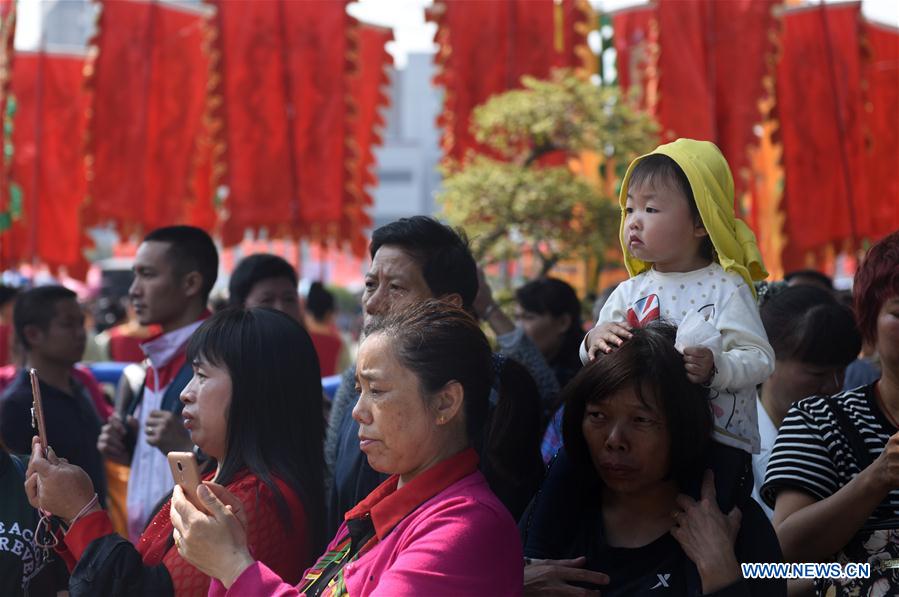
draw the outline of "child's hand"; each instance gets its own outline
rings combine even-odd
[[[705,384],[711,381],[714,368],[714,356],[711,350],[705,347],[698,346],[684,348],[683,354],[687,376],[692,383]]]
[[[595,359],[598,352],[607,354],[616,348],[620,347],[626,339],[630,339],[632,335],[628,328],[622,323],[608,322],[599,325],[594,328],[588,333],[585,341],[590,361]]]

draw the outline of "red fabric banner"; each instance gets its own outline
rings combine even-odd
[[[618,83],[623,92],[636,95],[636,105],[654,114],[656,94],[648,88],[655,75],[658,48],[658,29],[657,12],[655,6],[644,6],[617,11],[612,14],[613,40],[616,51],[616,66]],[[634,85],[637,90],[631,90]]]
[[[787,12],[783,17],[782,56],[777,68],[777,98],[785,180],[782,208],[786,215],[785,230],[788,244],[784,252],[784,271],[804,266],[807,253],[849,239],[858,241],[860,231],[855,207],[867,194],[865,187],[861,119],[861,67],[859,37],[859,3],[835,5],[824,5]]]
[[[371,222],[363,208],[372,204],[369,188],[377,183],[373,170],[375,163],[374,148],[382,144],[381,131],[385,124],[381,111],[389,102],[387,91],[390,81],[386,69],[392,62],[392,56],[387,52],[386,44],[393,39],[392,30],[361,23],[357,31],[358,66],[351,82],[352,94],[355,104],[355,159],[353,171],[353,183],[354,203],[345,206],[341,222],[341,236],[353,238],[353,231],[361,231],[370,226]],[[350,241],[357,253],[365,251],[365,240],[360,233],[359,240]]]
[[[213,186],[224,185],[227,189],[224,205],[227,214],[222,224],[223,243],[228,247],[241,241],[245,228],[265,227],[277,219],[286,223],[296,219],[296,186],[293,180],[286,134],[289,125],[286,106],[283,34],[278,27],[281,2],[257,2],[249,0],[216,2],[218,34],[213,78],[221,84],[216,93],[221,98],[220,131],[224,154],[216,156],[225,166],[217,171]]]
[[[864,160],[867,189],[864,204],[866,213],[859,219],[860,234],[870,240],[875,241],[899,228],[899,134],[899,30],[867,22],[863,25],[863,36],[869,55],[864,64],[863,76],[867,86],[867,98],[863,119],[865,126],[865,155]]]
[[[741,175],[749,163],[748,148],[758,141],[753,127],[763,120],[758,104],[765,94],[764,78],[770,74],[770,62],[773,52],[771,34],[777,24],[771,10],[779,2],[775,0],[730,0],[723,2],[708,0],[685,2],[678,0],[660,0],[658,7],[659,34],[659,100],[657,114],[663,130],[663,140],[668,141],[681,136],[715,141],[728,161],[733,173],[738,197],[747,188],[748,178]]]
[[[218,36],[213,65],[214,77],[221,85],[214,92],[222,104],[215,118],[220,135],[214,140],[213,187],[223,184],[227,187],[222,235],[225,245],[237,244],[247,228],[268,228],[273,235],[303,235],[315,239],[336,238],[350,183],[348,164],[353,116],[348,107],[350,32],[355,22],[345,13],[346,2],[325,0],[259,2],[240,0],[215,3],[218,9]]]
[[[157,3],[128,0],[103,1],[96,42],[97,52],[88,82],[91,97],[90,142],[88,148],[89,201],[85,210],[85,220],[90,224],[113,221],[125,234],[140,228],[145,232],[155,227],[186,222],[186,203],[191,197],[192,167],[202,123],[206,89],[207,60],[202,49],[205,21],[202,10],[181,9]]]
[[[466,2],[459,0],[438,0],[429,12],[429,18],[438,24],[436,40],[439,47],[437,59],[440,69],[434,81],[445,88],[444,108],[437,122],[444,132],[441,142],[446,158],[462,159],[468,150],[479,147],[470,131],[470,119],[473,109],[494,95],[520,86],[520,78],[525,75],[547,78],[552,67],[578,67],[582,65],[581,50],[586,45],[586,6],[579,0],[563,0],[558,4],[552,0],[510,0],[506,2]]]
[[[350,76],[356,67],[355,61],[356,49],[352,43],[358,23],[346,13],[346,1],[314,0],[295,2],[282,0],[286,35],[287,71],[289,100],[296,114],[292,129],[293,163],[298,179],[299,199],[294,222],[294,235],[301,232],[312,240],[337,239],[344,206],[353,204],[355,200],[350,194],[352,182],[350,164],[355,159],[351,144],[356,114],[351,108]]]
[[[17,53],[15,60],[12,87],[18,107],[14,122],[15,153],[13,178],[22,188],[24,217],[10,229],[12,247],[18,249],[13,257],[18,260],[29,260],[34,256],[53,268],[65,266],[71,276],[82,279],[87,267],[82,252],[85,240],[79,213],[86,189],[82,150],[85,133],[87,101],[83,88],[84,58],[44,54]]]

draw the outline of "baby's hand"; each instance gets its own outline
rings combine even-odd
[[[714,356],[711,350],[705,347],[698,346],[684,348],[683,354],[687,376],[692,383],[705,384],[710,382],[714,371]]]
[[[632,335],[628,328],[622,323],[607,322],[599,325],[592,329],[587,335],[585,341],[588,352],[588,356],[591,361],[595,359],[598,352],[609,353],[616,348],[620,347],[626,339],[630,339]]]

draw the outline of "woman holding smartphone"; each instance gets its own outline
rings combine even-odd
[[[189,561],[218,580],[211,587],[210,596],[274,595],[287,597],[301,594],[324,597],[383,595],[521,595],[523,578],[521,542],[511,515],[489,487],[479,468],[476,447],[483,437],[494,365],[490,344],[470,314],[450,304],[431,299],[409,309],[376,320],[368,327],[356,361],[356,381],[360,395],[351,414],[359,423],[359,443],[373,469],[391,476],[348,512],[326,551],[296,584],[296,570],[289,579],[260,561],[250,546],[243,528],[241,498],[215,485],[203,503],[209,515],[194,507],[177,487],[172,502],[172,515],[179,552]],[[499,408],[518,397],[501,393]]]
[[[294,581],[321,549],[321,523],[324,519],[321,390],[318,363],[310,338],[294,319],[270,309],[228,309],[210,318],[193,334],[187,354],[195,374],[181,395],[184,420],[193,442],[215,462],[215,469],[204,475],[240,498],[248,545],[256,557]],[[107,513],[96,506],[92,484],[82,470],[50,454],[43,459],[36,439],[25,488],[32,505],[53,513],[64,522],[58,549],[72,569],[70,595],[206,595],[211,578],[177,554],[168,502],[162,505],[135,546],[113,532]]]

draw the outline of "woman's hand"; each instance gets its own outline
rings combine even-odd
[[[29,502],[33,507],[45,510],[68,521],[74,519],[94,497],[95,491],[90,478],[84,470],[77,466],[70,464],[64,459],[57,458],[51,447],[48,451],[47,458],[43,457],[43,447],[36,436],[32,442],[32,455],[26,473],[25,489]],[[97,505],[85,514],[101,509]]]
[[[735,507],[726,517],[720,510],[717,504],[712,471],[706,471],[702,485],[700,502],[695,501],[690,497],[682,494],[677,497],[677,503],[680,509],[674,513],[675,523],[671,531],[672,536],[678,541],[685,553],[696,566],[700,574],[703,593],[711,593],[732,584],[741,578],[741,573],[734,549],[737,534],[740,528],[741,512]]]
[[[180,486],[176,485],[172,497],[170,514],[174,529],[175,544],[181,556],[204,573],[221,581],[228,589],[242,572],[255,562],[249,552],[246,542],[246,517],[239,500],[221,485],[205,482],[198,489],[197,494],[204,506],[212,514],[206,514],[195,507],[185,496]]]
[[[524,595],[533,595],[563,597],[577,597],[595,595],[600,593],[599,586],[608,584],[610,578],[605,574],[585,569],[586,557],[577,558],[564,560],[530,559],[524,568]],[[578,583],[583,586],[574,586],[572,582]],[[592,589],[584,588],[592,585]]]

